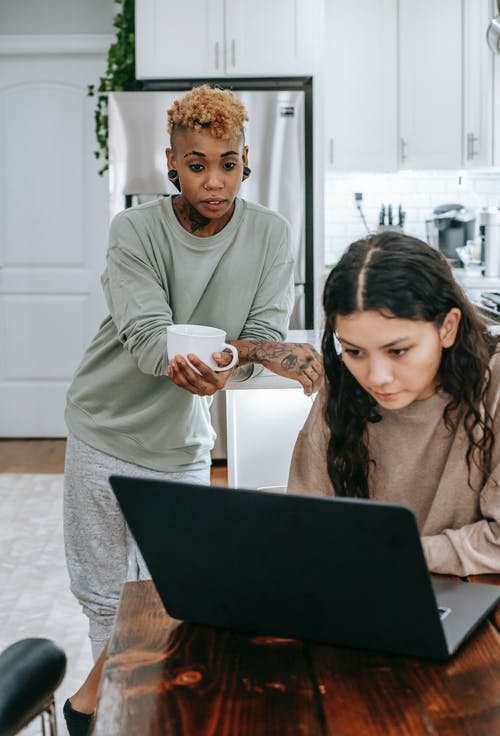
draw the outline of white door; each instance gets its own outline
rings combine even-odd
[[[99,279],[104,266],[108,227],[107,177],[101,178],[93,154],[95,148],[93,122],[95,98],[87,98],[87,84],[96,82],[105,69],[105,53],[98,51],[74,53],[63,37],[25,39],[18,48],[0,48],[2,56],[0,67],[0,437],[58,437],[66,434],[63,416],[66,391],[74,371],[105,310]]]

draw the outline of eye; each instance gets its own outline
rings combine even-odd
[[[408,351],[409,348],[399,348],[395,349],[391,349],[390,352],[394,357],[401,357],[405,355]]]
[[[226,170],[230,170],[234,169],[237,165],[236,162],[231,162],[229,161],[224,163],[224,167]]]
[[[204,166],[200,163],[194,163],[189,165],[190,170],[197,173],[202,171],[204,170]]]
[[[349,355],[349,356],[355,358],[360,356],[361,351],[357,349],[351,348],[344,348],[342,353]]]

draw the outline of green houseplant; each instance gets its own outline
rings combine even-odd
[[[143,86],[142,82],[135,78],[135,20],[134,16],[135,0],[115,0],[115,4],[121,7],[119,11],[115,16],[113,24],[116,29],[116,39],[111,45],[108,51],[106,72],[104,76],[100,77],[98,86],[92,84],[88,85],[88,96],[97,96],[97,100],[94,118],[97,148],[94,152],[96,159],[102,159],[103,165],[99,172],[102,176],[108,168],[108,91],[129,91],[140,90]]]

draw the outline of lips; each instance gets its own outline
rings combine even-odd
[[[207,206],[219,206],[225,203],[228,200],[222,199],[213,198],[211,199],[202,200],[202,204],[206,205]]]
[[[373,395],[378,401],[385,402],[392,400],[398,396],[398,394],[396,393],[383,393],[373,392]]]

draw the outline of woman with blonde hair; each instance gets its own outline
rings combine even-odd
[[[211,396],[224,387],[229,377],[246,378],[256,362],[300,382],[307,393],[312,392],[322,371],[321,361],[311,345],[284,343],[293,303],[293,264],[288,223],[279,214],[237,196],[242,181],[250,175],[244,135],[245,108],[232,92],[203,85],[182,96],[167,113],[171,144],[167,150],[168,176],[181,192],[120,212],[111,223],[106,270],[102,278],[109,313],[85,354],[68,392],[66,419],[69,431],[65,470],[65,545],[71,588],[89,619],[89,634],[96,663],[84,685],[63,706],[69,733],[79,735],[89,733],[104,657],[123,581],[149,576],[107,481],[111,473],[209,484],[210,454],[215,438],[209,415]],[[222,328],[238,351],[239,367],[217,373],[194,356],[189,356],[198,373],[181,357],[167,354],[166,329],[172,323],[199,324]],[[230,356],[224,352],[213,356],[219,366],[228,365]]]

